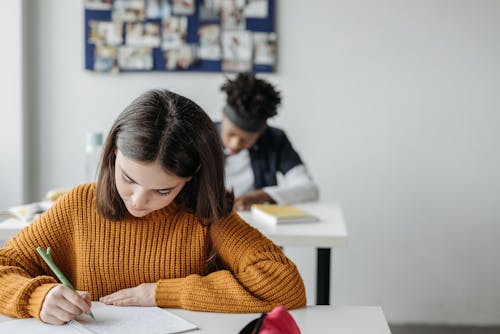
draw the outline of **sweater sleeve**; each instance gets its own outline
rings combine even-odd
[[[158,282],[155,296],[157,305],[163,307],[178,307],[192,310],[218,312],[264,312],[272,310],[275,306],[282,305],[289,309],[300,307],[306,304],[305,288],[301,277],[296,266],[284,255],[280,248],[270,241],[257,230],[249,225],[234,212],[226,218],[212,225],[210,229],[210,238],[220,258],[228,269],[213,272],[205,276],[195,275],[190,275],[184,278],[162,280]]]
[[[39,319],[39,315],[45,296],[49,290],[58,284],[53,274],[35,249],[39,246],[45,249],[50,246],[53,250],[53,258],[56,263],[61,263],[61,259],[57,257],[68,253],[71,232],[69,229],[67,209],[69,200],[67,196],[62,198],[46,212],[41,215],[36,221],[22,230],[15,236],[6,242],[5,246],[0,249],[0,312],[9,316],[21,318],[35,317]],[[60,269],[64,272],[68,268],[62,267]]]

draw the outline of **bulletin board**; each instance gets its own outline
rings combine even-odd
[[[85,68],[90,71],[108,73],[135,72],[168,72],[172,71],[201,72],[274,72],[276,67],[277,53],[277,35],[275,31],[275,0],[85,0]]]

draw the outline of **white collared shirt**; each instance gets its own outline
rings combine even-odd
[[[318,188],[307,171],[305,165],[301,164],[292,168],[282,177],[278,179],[278,185],[274,186],[264,187],[263,189],[277,204],[290,204],[302,202],[318,200],[319,195]],[[226,178],[225,183],[227,188],[233,191],[236,198],[255,190],[253,169],[252,168],[249,150],[242,150],[238,154],[226,156],[225,161],[225,166]]]
[[[225,170],[226,176],[225,183],[227,188],[231,190],[232,189],[236,198],[255,190],[254,181],[254,176],[251,164],[249,150],[245,149],[236,154],[227,156],[225,158]]]

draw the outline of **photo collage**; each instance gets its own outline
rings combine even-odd
[[[277,54],[277,37],[274,27],[274,0],[85,0],[85,68],[96,72],[115,73],[130,71],[213,71],[236,72],[273,72],[276,66]]]

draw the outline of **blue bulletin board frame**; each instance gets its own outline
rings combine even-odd
[[[97,72],[222,72],[275,72],[276,68],[277,52],[275,25],[275,0],[267,0],[267,17],[244,17],[244,24],[242,29],[234,29],[224,30],[221,18],[211,19],[202,19],[199,12],[204,0],[193,0],[195,8],[192,15],[179,15],[172,13],[168,17],[187,16],[187,29],[183,41],[187,44],[192,46],[195,54],[193,62],[186,67],[167,68],[167,53],[163,46],[151,47],[152,65],[148,63],[150,68],[123,68],[120,64],[120,56],[121,48],[127,47],[126,25],[132,23],[150,23],[160,25],[160,39],[163,33],[162,24],[168,18],[146,18],[139,20],[125,21],[113,20],[114,0],[87,0],[84,10],[85,38],[84,44],[85,54],[85,70]],[[247,31],[252,42],[252,56],[251,61],[246,63],[247,69],[226,67],[222,37],[224,31]],[[220,59],[203,59],[198,57],[198,52],[200,45],[199,27],[205,25],[219,25]],[[91,24],[97,24],[102,22],[115,23],[121,26],[121,42],[110,46],[104,42],[92,40],[91,35],[96,35],[91,30]],[[260,63],[256,60],[254,39],[255,33],[267,33],[271,42],[274,60],[267,63]],[[111,49],[112,56],[108,58],[96,55],[96,49],[104,47]],[[103,6],[99,8],[88,6],[88,2],[102,2]],[[163,0],[171,4],[176,0]],[[144,2],[146,7],[149,0],[138,0]],[[244,0],[245,5],[252,0]]]

